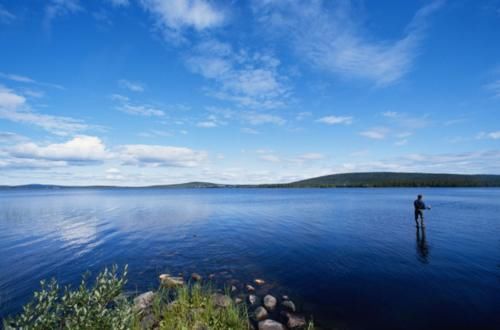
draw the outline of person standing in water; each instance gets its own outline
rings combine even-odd
[[[415,220],[417,228],[419,224],[418,221],[419,216],[421,220],[421,226],[424,227],[424,223],[423,210],[428,209],[430,209],[430,207],[427,207],[424,202],[422,196],[423,195],[418,195],[417,199],[414,202]]]

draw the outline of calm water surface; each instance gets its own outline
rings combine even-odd
[[[55,277],[63,283],[77,283],[85,270],[97,271],[114,263],[130,265],[129,290],[144,290],[157,287],[157,274],[197,271],[202,274],[221,273],[244,282],[257,277],[266,279],[275,294],[286,293],[293,299],[324,328],[364,329],[369,328],[404,329],[443,328],[467,329],[500,328],[500,189],[261,189],[110,190],[0,191],[0,317],[19,311],[20,306],[29,300],[40,279]],[[426,233],[415,231],[411,202],[420,191],[433,209],[426,213]]]

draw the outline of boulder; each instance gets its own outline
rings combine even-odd
[[[257,285],[261,285],[265,284],[265,281],[262,279],[255,279],[254,281]]]
[[[251,285],[247,284],[246,287],[247,291],[250,292],[254,292],[255,290],[255,288]]]
[[[268,294],[264,298],[264,306],[270,311],[274,310],[276,306],[277,303],[277,299],[273,296]]]
[[[252,294],[251,293],[248,297],[248,302],[249,300],[250,305],[254,305],[257,301],[257,296]]]
[[[289,296],[287,295],[283,295],[282,298],[284,300],[288,300],[289,298]]]
[[[260,306],[254,311],[255,318],[258,322],[259,321],[263,320],[267,318],[268,314],[267,310],[264,307]]]
[[[235,304],[239,304],[243,302],[243,299],[242,299],[238,297],[234,299]]]
[[[276,321],[269,319],[261,321],[258,324],[258,329],[261,330],[286,330],[285,326],[282,324]]]
[[[234,285],[231,286],[231,291],[232,293],[236,291],[237,291],[237,287]]]
[[[217,307],[221,307],[223,308],[227,307],[232,303],[231,298],[223,294],[217,293],[212,296],[213,300],[213,302]]]
[[[195,281],[200,281],[202,280],[202,276],[200,274],[196,273],[192,273],[191,275],[191,279]]]
[[[284,301],[283,301],[281,305],[287,310],[291,312],[295,312],[296,311],[296,307],[292,300],[286,300]]]
[[[161,285],[168,288],[173,287],[183,286],[184,285],[184,281],[182,277],[177,277],[171,276],[168,274],[162,274],[158,277],[160,278]]]
[[[155,296],[155,295],[152,291],[148,291],[134,298],[134,308],[136,311],[141,313],[150,309],[152,306]]]
[[[290,329],[301,329],[306,327],[306,323],[305,317],[300,315],[289,313],[286,314],[288,320],[287,325]]]

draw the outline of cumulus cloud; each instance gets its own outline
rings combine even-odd
[[[325,124],[332,125],[341,124],[345,124],[347,125],[352,123],[353,118],[350,116],[335,116],[331,115],[333,116],[326,116],[319,119],[317,121]]]
[[[222,25],[225,19],[224,12],[215,6],[212,2],[204,0],[171,0],[167,1],[159,0],[141,0],[142,7],[155,16],[158,26],[162,31],[164,35],[168,40],[176,42],[187,41],[182,35],[185,29],[192,29],[196,31],[201,31]]]
[[[159,167],[160,166],[187,167],[195,167],[201,164],[207,157],[207,153],[203,151],[197,151],[183,147],[162,146],[156,145],[126,145],[119,148],[120,157],[125,165],[135,165]]]
[[[213,39],[199,43],[185,61],[190,70],[215,83],[217,87],[213,89],[208,89],[208,93],[217,98],[230,101],[240,106],[253,108],[270,109],[284,106],[289,96],[289,89],[284,82],[288,79],[278,71],[280,61],[269,54],[251,53],[243,49],[235,51],[231,45]]]
[[[13,91],[0,85],[0,110],[3,109],[11,109],[9,110],[15,109],[22,106],[26,103],[26,99],[22,96],[17,94]]]
[[[70,163],[102,161],[108,157],[108,153],[104,144],[99,138],[92,136],[85,136],[78,136],[64,143],[52,144],[41,146],[32,142],[19,144],[9,150],[10,155],[18,158],[39,159],[53,161],[62,161]]]
[[[406,27],[400,38],[395,40],[377,40],[363,32],[356,15],[348,2],[336,3],[336,7],[332,10],[326,8],[331,3],[324,1],[272,1],[263,0],[255,2],[254,9],[267,31],[270,25],[276,27],[281,32],[286,34],[287,40],[292,40],[292,45],[296,52],[308,62],[315,66],[341,76],[351,78],[359,78],[373,81],[377,85],[384,86],[396,82],[410,70],[417,55],[428,24],[428,17],[441,6],[442,1],[435,1],[417,11],[413,18]]]

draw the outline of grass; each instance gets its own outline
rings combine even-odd
[[[214,292],[210,286],[202,286],[197,283],[193,285],[182,287],[171,290],[158,290],[153,309],[156,319],[161,319],[160,324],[160,329],[171,330],[171,329],[188,330],[194,329],[233,330],[245,330],[249,329],[249,323],[246,309],[243,305],[236,305],[231,299],[227,307],[217,307],[214,302]]]

